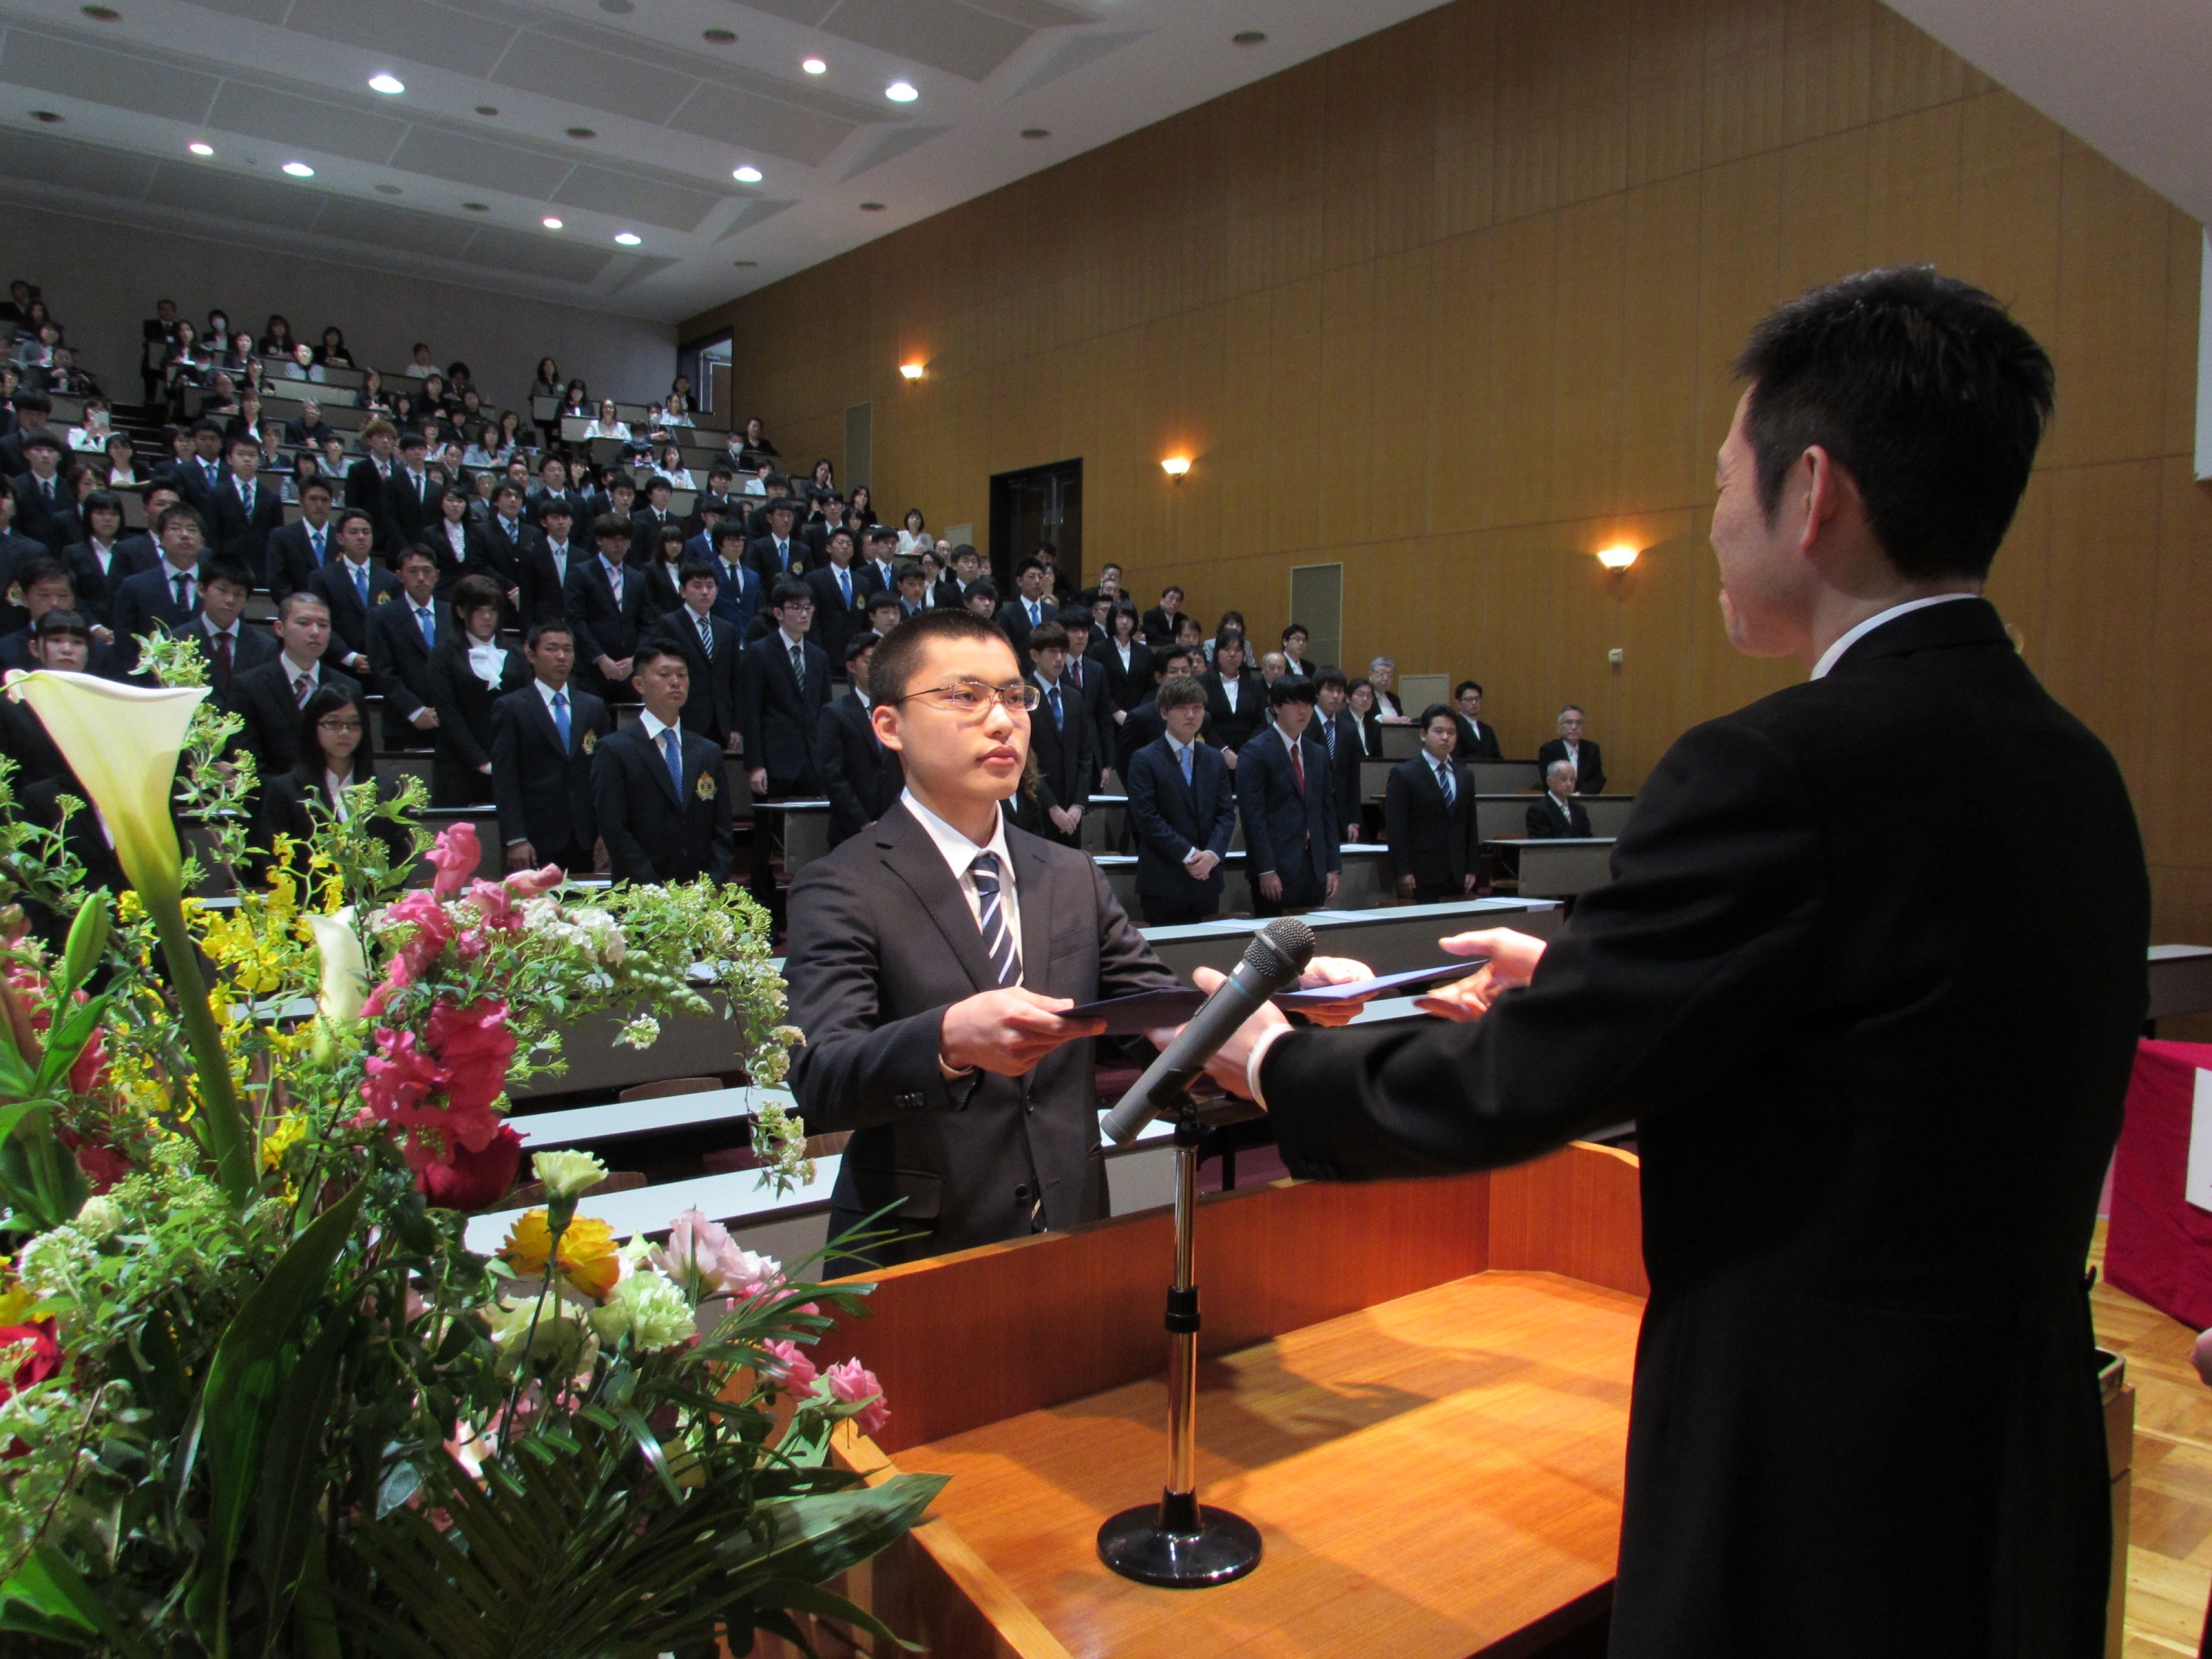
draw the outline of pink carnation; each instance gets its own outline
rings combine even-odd
[[[440,835],[427,855],[437,872],[430,893],[441,901],[457,896],[482,863],[481,849],[473,823],[463,820],[448,826]]]
[[[798,1393],[809,1388],[819,1373],[811,1358],[793,1343],[787,1340],[770,1340],[761,1345],[770,1359],[761,1367],[764,1374],[780,1386]]]
[[[851,1419],[859,1432],[872,1436],[887,1422],[890,1413],[881,1397],[883,1392],[878,1380],[855,1358],[832,1365],[822,1375],[834,1399],[849,1404],[868,1399],[870,1402]]]
[[[514,897],[522,898],[535,896],[558,886],[566,878],[565,872],[559,865],[549,864],[535,870],[513,872],[506,876],[503,885]]]

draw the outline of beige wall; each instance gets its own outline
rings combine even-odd
[[[987,521],[989,474],[1073,456],[1084,459],[1087,562],[1118,557],[1148,599],[1171,574],[1206,616],[1236,605],[1262,635],[1282,625],[1291,565],[1343,560],[1346,656],[1388,652],[1407,670],[1481,677],[1510,752],[1532,753],[1562,700],[1585,702],[1614,777],[1632,786],[1683,727],[1788,682],[1796,670],[1735,659],[1720,635],[1707,534],[1712,461],[1735,394],[1726,366],[1748,325],[1778,300],[1875,264],[1928,259],[2007,299],[2057,360],[2060,413],[1992,588],[2039,673],[2118,752],[2136,793],[2159,888],[2160,938],[2212,939],[2212,505],[2191,478],[2200,227],[1873,0],[1462,0],[814,268],[684,326],[686,339],[727,321],[750,364],[738,399],[762,410],[787,458],[840,453],[846,404],[874,401],[875,499],[887,516],[917,502],[936,524]],[[1590,555],[1619,538],[1646,550],[1618,584]],[[1197,459],[1180,488],[1157,465],[1179,450]],[[919,386],[896,376],[906,357],[930,364]]]

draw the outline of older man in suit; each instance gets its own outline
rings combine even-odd
[[[321,405],[313,398],[301,400],[299,414],[285,422],[283,430],[283,442],[289,448],[312,447],[319,450],[333,434],[332,428],[322,418]]]
[[[1525,815],[1526,833],[1530,839],[1589,838],[1593,834],[1586,807],[1575,797],[1575,776],[1573,762],[1563,758],[1551,762],[1545,769],[1547,793],[1527,808]]]
[[[1473,777],[1453,758],[1461,732],[1453,710],[1437,703],[1423,710],[1420,726],[1421,752],[1393,769],[1385,785],[1385,833],[1392,872],[1399,897],[1424,904],[1462,897],[1474,890],[1480,870],[1480,838]]]
[[[604,701],[570,684],[575,656],[572,632],[564,621],[532,623],[523,650],[534,674],[532,683],[501,698],[494,704],[491,746],[493,790],[507,869],[528,869],[551,863],[575,874],[595,870],[601,865],[592,774],[595,750],[614,729]]]
[[[733,862],[732,811],[721,750],[708,739],[684,730],[679,719],[690,690],[684,659],[672,645],[650,638],[635,653],[634,681],[643,709],[638,722],[599,742],[592,763],[593,797],[599,838],[607,848],[610,872],[617,880],[665,884],[728,876]]]
[[[1237,804],[1233,777],[1219,754],[1200,740],[1206,714],[1206,692],[1195,679],[1180,674],[1164,682],[1153,699],[1165,728],[1162,736],[1139,748],[1130,761],[1127,813],[1137,844],[1137,891],[1146,922],[1157,927],[1208,921],[1219,912],[1224,884],[1221,869],[1237,829]]]
[[[1540,745],[1537,758],[1540,764],[1547,768],[1554,760],[1567,759],[1576,769],[1576,793],[1590,794],[1603,793],[1606,781],[1599,744],[1583,736],[1585,716],[1581,706],[1571,704],[1562,707],[1558,718],[1558,737]]]
[[[1255,915],[1270,915],[1322,904],[1336,893],[1341,863],[1337,803],[1325,748],[1307,732],[1315,707],[1315,690],[1309,681],[1285,675],[1268,690],[1272,720],[1246,743],[1235,771]]]
[[[899,756],[884,746],[872,721],[868,693],[870,662],[883,637],[869,630],[854,635],[848,642],[845,665],[852,689],[823,709],[817,730],[817,762],[830,805],[829,837],[831,847],[841,844],[882,817],[897,799],[904,783]]]
[[[1728,637],[1746,655],[1796,658],[1811,678],[1686,732],[1654,768],[1601,886],[1550,944],[1498,929],[1450,942],[1488,965],[1428,1002],[1456,1019],[1359,1033],[1295,1035],[1264,1017],[1222,1050],[1216,1075],[1264,1100],[1292,1173],[1349,1180],[1430,1175],[1518,1163],[1625,1118],[1638,1123],[1646,1301],[1632,1407],[1611,1650],[1646,1659],[1741,1659],[1760,1655],[2079,1656],[2104,1650],[2112,1498],[2084,1267],[2143,1019],[2150,889],[2128,789],[2108,750],[2039,684],[1980,592],[2025,487],[2053,398],[2050,359],[1990,296],[1921,267],[1863,273],[1797,299],[1759,324],[1738,365],[1748,385],[1721,449],[1711,530]],[[1954,1372],[1986,1379],[1967,1413],[1932,1407],[1925,1379]],[[2069,848],[2066,880],[2049,880],[2051,848]],[[1960,756],[1974,757],[1976,788],[1956,787]]]

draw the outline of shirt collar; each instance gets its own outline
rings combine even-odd
[[[1164,731],[1163,735],[1179,766],[1182,751],[1196,746],[1196,738],[1188,743],[1176,738],[1171,731]]]
[[[319,684],[319,662],[304,665],[298,664],[289,657],[288,652],[281,654],[288,684],[295,684],[303,675],[312,682]]]
[[[1951,593],[1923,598],[1895,605],[1859,623],[1833,642],[1821,656],[1809,676],[1814,681],[1826,677],[1848,650],[1866,635],[1887,623],[1909,613],[1943,603],[1980,597],[1972,593]]]
[[[902,793],[902,802],[927,833],[951,872],[957,884],[965,880],[976,854],[988,850],[998,857],[1001,883],[1011,883],[1015,878],[1005,831],[1005,813],[994,813],[994,831],[990,842],[979,847],[968,836],[921,805],[909,788]]]
[[[663,722],[649,710],[641,710],[640,725],[649,742],[658,749],[662,732],[672,730],[680,730],[680,726],[672,726]]]
[[[557,694],[568,696],[572,708],[574,704],[574,695],[568,692],[565,686],[556,688],[540,679],[533,678],[532,684],[550,711],[552,707],[553,700]]]

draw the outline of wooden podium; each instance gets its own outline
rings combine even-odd
[[[1204,1591],[1152,1589],[1110,1574],[1096,1553],[1098,1525],[1115,1510],[1157,1499],[1167,1465],[1162,1313],[1171,1262],[1170,1217],[1158,1212],[906,1265],[877,1275],[871,1315],[833,1332],[817,1363],[857,1355],[880,1377],[894,1415],[874,1441],[844,1433],[839,1453],[871,1476],[925,1470],[953,1477],[925,1524],[841,1586],[902,1635],[947,1656],[1391,1655],[1396,1659],[1539,1655],[1602,1617],[1613,1577],[1633,1352],[1644,1294],[1636,1158],[1582,1144],[1516,1170],[1429,1182],[1354,1186],[1286,1182],[1215,1195],[1200,1207],[1195,1243],[1206,1356],[1198,1409],[1200,1499],[1230,1506],[1261,1528],[1266,1553],[1256,1571]],[[843,1631],[821,1631],[823,1653],[872,1651]]]

